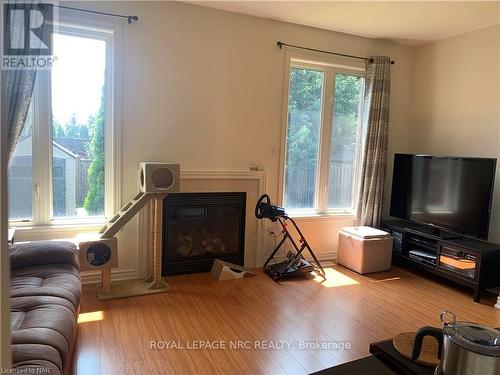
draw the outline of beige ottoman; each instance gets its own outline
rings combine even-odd
[[[338,258],[338,264],[342,265],[361,274],[385,271],[391,269],[392,253],[392,246],[393,240],[389,233],[380,230],[365,226],[358,227],[343,227],[339,233]]]

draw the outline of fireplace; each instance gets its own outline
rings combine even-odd
[[[163,222],[164,227],[163,246],[163,263],[162,276],[210,271],[215,258],[242,265],[244,261],[244,241],[246,202],[246,193],[242,192],[230,193],[171,193],[164,199]]]

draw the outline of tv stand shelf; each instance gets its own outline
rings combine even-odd
[[[390,233],[394,237],[393,248],[393,262],[398,265],[425,271],[473,289],[475,302],[479,302],[481,291],[490,288],[500,287],[500,245],[459,236],[454,234],[440,232],[433,228],[429,230],[426,226],[407,222],[400,220],[383,220],[380,228]]]

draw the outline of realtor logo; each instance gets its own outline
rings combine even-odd
[[[51,29],[54,19],[54,8],[52,4],[44,3],[38,3],[8,2],[3,4],[3,13],[4,17],[3,28],[3,46],[2,69],[46,69],[51,67],[52,63],[52,46]]]

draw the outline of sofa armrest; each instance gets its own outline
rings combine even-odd
[[[70,264],[79,270],[79,263],[76,245],[70,242],[64,241],[35,241],[31,242],[15,244],[10,247],[10,253],[11,269],[15,269],[34,266],[54,264]]]

